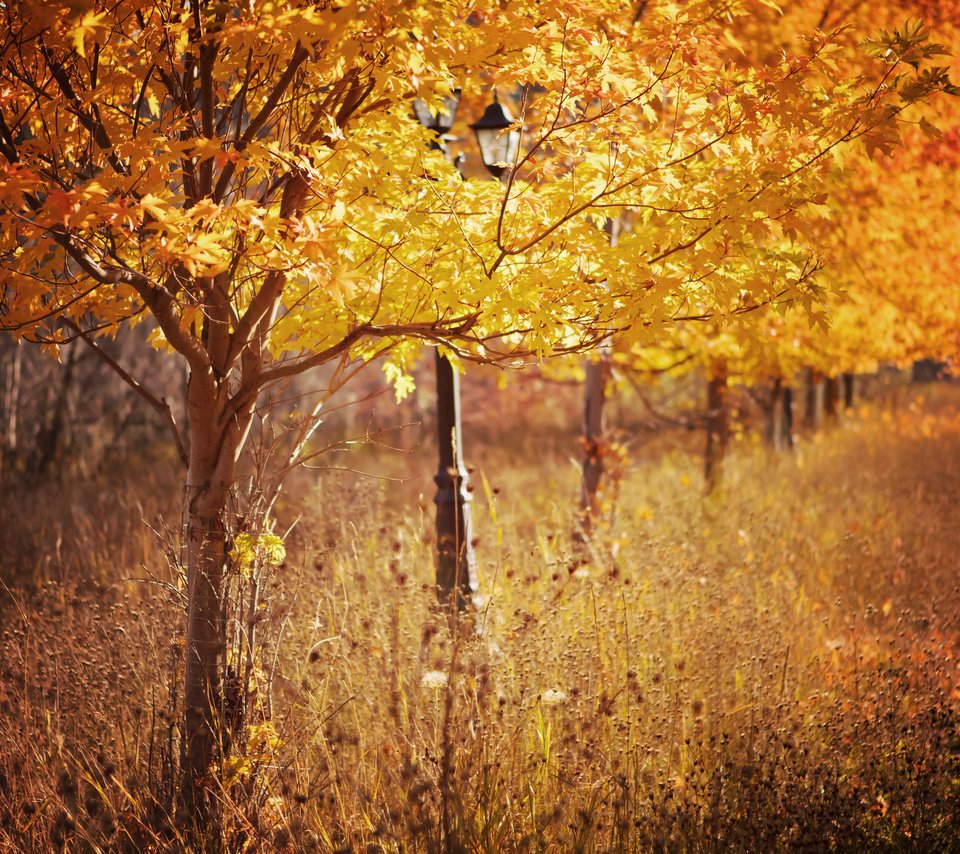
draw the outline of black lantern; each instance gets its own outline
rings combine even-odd
[[[470,126],[475,133],[482,159],[489,172],[496,178],[500,179],[517,157],[522,132],[515,125],[515,121],[507,108],[500,104],[495,92],[494,102],[487,107],[482,117]]]
[[[429,106],[421,99],[414,100],[413,105],[414,114],[419,123],[424,127],[434,131],[438,138],[436,145],[442,148],[443,137],[450,131],[453,126],[462,91],[458,88],[453,88],[450,95],[443,98],[438,112],[433,112]]]

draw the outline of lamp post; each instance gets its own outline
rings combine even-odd
[[[455,602],[457,610],[462,610],[470,603],[479,589],[472,535],[467,472],[463,461],[459,377],[448,359],[435,349],[435,363],[437,398],[437,430],[439,465],[434,479],[437,489],[434,499],[436,506],[436,584],[441,595]],[[413,105],[415,115],[420,124],[434,132],[435,137],[430,146],[447,154],[445,139],[453,125],[461,92],[455,88],[443,102],[440,111],[434,112],[418,98]]]

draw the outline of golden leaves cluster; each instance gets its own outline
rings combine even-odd
[[[159,312],[164,333],[183,354],[211,348],[211,324],[230,340],[208,358],[227,370],[249,346],[276,365],[309,366],[311,354],[340,353],[339,342],[360,356],[430,340],[477,359],[508,359],[517,349],[542,355],[577,349],[615,331],[628,343],[650,341],[682,319],[716,317],[729,324],[752,325],[755,307],[778,300],[818,296],[808,276],[829,183],[845,145],[899,121],[897,90],[879,85],[886,63],[855,52],[846,37],[809,27],[801,45],[773,51],[752,32],[760,15],[772,22],[773,4],[759,1],[644,4],[642,15],[618,2],[399,2],[168,4],[125,0],[57,9],[29,2],[13,6],[0,75],[0,213],[1,325],[27,336],[57,338],[61,313],[105,330],[142,311]],[[435,104],[455,86],[464,90],[463,107],[478,106],[494,86],[523,124],[521,152],[506,184],[459,175],[410,115],[413,97]],[[612,247],[603,224],[617,218],[620,240]]]

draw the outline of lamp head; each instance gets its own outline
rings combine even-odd
[[[521,132],[515,125],[515,121],[507,108],[501,104],[495,94],[493,103],[487,106],[483,115],[478,121],[470,125],[475,134],[483,161],[489,172],[499,180],[516,159],[519,148]]]

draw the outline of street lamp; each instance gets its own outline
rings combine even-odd
[[[479,589],[475,554],[473,548],[467,471],[463,462],[459,378],[447,358],[435,350],[437,399],[437,431],[439,454],[439,467],[434,479],[438,489],[434,501],[436,505],[437,560],[436,583],[442,594],[453,598],[458,610],[465,609]],[[482,117],[470,126],[475,133],[484,164],[494,178],[501,179],[518,154],[521,134],[511,114],[498,100],[495,92],[494,102],[487,107]],[[432,147],[447,154],[446,136],[453,127],[461,92],[456,87],[442,101],[436,111],[420,98],[413,102],[413,113],[422,126],[434,132]]]
[[[477,142],[484,164],[493,177],[500,180],[515,161],[519,148],[521,133],[508,109],[500,103],[495,92],[494,101],[486,108],[482,117],[469,126],[475,133]]]
[[[437,546],[436,584],[442,595],[449,597],[455,602],[457,610],[465,609],[479,589],[476,561],[472,543],[472,530],[467,483],[468,477],[463,458],[461,429],[459,376],[447,358],[435,349],[437,401],[437,432],[439,455],[439,465],[434,480],[438,488],[434,499],[437,509],[436,524]],[[447,154],[444,136],[452,129],[460,97],[460,89],[454,89],[443,101],[439,112],[434,112],[420,99],[415,100],[413,106],[414,114],[421,125],[433,131],[435,136],[431,146]]]

